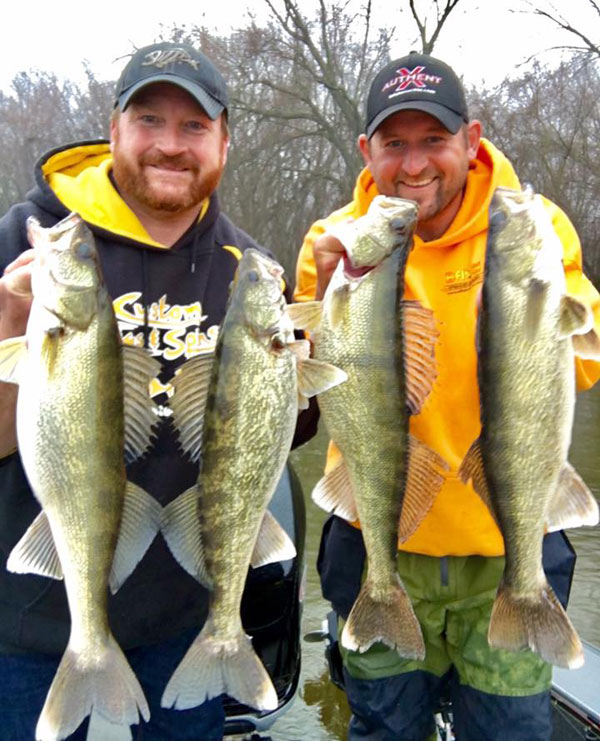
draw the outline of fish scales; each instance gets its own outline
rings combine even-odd
[[[575,405],[574,335],[587,333],[592,325],[591,312],[567,297],[561,246],[539,196],[528,190],[522,192],[499,188],[492,199],[481,310],[478,321],[478,380],[480,396],[481,434],[464,459],[458,474],[466,481],[470,478],[496,518],[505,542],[505,567],[492,612],[488,636],[490,645],[515,651],[530,648],[552,664],[568,667],[577,667],[584,661],[581,645],[576,632],[545,578],[542,566],[542,542],[545,531],[598,522],[598,508],[593,497],[567,462]]]
[[[20,455],[32,489],[43,510],[10,555],[6,568],[21,573],[37,573],[64,579],[71,620],[69,641],[48,694],[35,732],[40,741],[61,740],[72,733],[93,709],[115,724],[129,725],[150,714],[140,686],[110,630],[107,613],[108,590],[124,507],[127,485],[124,463],[124,375],[121,342],[111,302],[104,285],[92,235],[75,213],[52,228],[43,230],[34,220],[27,224],[36,255],[32,270],[33,300],[25,338],[15,338],[0,344],[0,361],[8,348],[19,347],[19,361],[2,371],[12,383],[18,383],[17,428]],[[46,562],[35,540],[49,525],[58,561],[48,552]],[[144,552],[137,553],[132,564],[126,539],[122,555],[129,571],[119,573],[124,579]],[[149,443],[150,423],[141,434],[144,445]],[[146,370],[151,375],[156,368],[150,360]],[[159,519],[156,515],[152,538],[158,528]]]
[[[170,679],[162,699],[163,706],[186,709],[223,693],[259,710],[275,710],[279,700],[270,678],[244,632],[239,609],[249,568],[295,557],[295,549],[288,535],[266,510],[281,475],[291,447],[300,402],[343,377],[339,372],[310,359],[307,340],[296,341],[282,291],[282,266],[257,250],[247,250],[241,258],[225,318],[220,329],[212,370],[209,357],[185,365],[175,382],[175,393],[171,404],[175,426],[182,432],[195,424],[204,428],[201,442],[197,435],[179,436],[184,450],[201,461],[197,484],[165,508],[162,531],[167,543],[184,568],[211,589],[210,607],[207,622]],[[186,403],[190,387],[198,390],[194,404]],[[311,371],[305,379],[302,368]],[[198,533],[192,527],[197,519]]]
[[[331,438],[340,451],[347,471],[367,553],[367,575],[341,635],[344,647],[363,652],[377,641],[385,642],[407,658],[424,658],[422,634],[409,598],[397,574],[396,564],[401,514],[407,489],[411,489],[411,527],[416,527],[430,506],[443,479],[431,467],[444,464],[438,456],[415,441],[423,453],[409,485],[411,438],[409,434],[410,406],[420,407],[435,374],[414,379],[410,395],[405,339],[415,333],[419,344],[422,335],[424,352],[413,355],[413,368],[419,376],[418,364],[434,365],[430,313],[415,302],[404,302],[404,275],[416,219],[416,203],[378,195],[365,217],[341,228],[340,237],[349,254],[349,261],[339,262],[323,300],[321,321],[314,335],[314,356],[347,371],[348,380],[319,396],[319,407]],[[336,487],[346,478],[330,476],[332,495],[326,494],[328,473],[312,495],[325,508],[332,509]],[[416,322],[409,331],[407,320],[409,306]],[[372,265],[371,270],[357,274],[354,268]],[[350,520],[349,511],[345,504],[339,511]],[[421,493],[419,481],[427,482]],[[340,491],[340,503],[347,500]],[[421,323],[425,330],[414,329]]]

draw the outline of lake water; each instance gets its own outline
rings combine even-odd
[[[329,680],[324,653],[324,643],[302,643],[303,663],[299,695],[290,711],[275,724],[270,733],[274,741],[336,741],[345,739],[349,713],[344,693],[337,689]],[[303,620],[303,633],[319,629],[329,609],[329,604],[322,599],[318,577],[315,567],[321,528],[327,515],[314,505],[310,499],[310,491],[321,475],[325,457],[326,438],[322,428],[316,437],[292,455],[293,463],[303,483],[307,508],[306,587]],[[600,526],[569,531],[569,536],[578,556],[568,612],[581,637],[588,642],[600,645],[600,572],[598,568],[600,552]],[[592,490],[596,498],[600,500],[600,385],[578,397],[570,460]]]

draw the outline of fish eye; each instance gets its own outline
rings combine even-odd
[[[390,223],[391,229],[399,234],[403,234],[407,231],[408,227],[408,223],[406,219],[400,218],[394,218]]]
[[[87,242],[80,242],[77,247],[77,255],[82,258],[88,258],[92,256],[92,249],[91,245]]]
[[[247,275],[248,275],[248,280],[251,282],[255,283],[259,281],[259,275],[257,271],[255,270],[250,270]]]

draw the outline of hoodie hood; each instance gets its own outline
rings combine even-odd
[[[440,238],[425,243],[415,236],[415,245],[423,244],[428,248],[443,248],[471,238],[487,230],[489,205],[494,192],[499,185],[520,190],[519,180],[510,162],[491,142],[482,138],[475,160],[470,165],[463,199],[459,210],[450,226]],[[366,213],[371,202],[378,193],[378,189],[368,168],[364,168],[357,181],[354,192],[354,200],[360,214]]]
[[[78,213],[92,227],[109,233],[127,241],[161,249],[170,249],[151,238],[135,214],[123,200],[111,180],[112,158],[109,142],[105,140],[73,144],[48,152],[36,165],[37,192],[31,194],[32,199],[44,207],[61,216],[65,215],[62,211]],[[210,199],[206,199],[200,212],[199,221],[206,215]]]

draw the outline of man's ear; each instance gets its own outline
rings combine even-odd
[[[360,150],[365,166],[369,165],[371,159],[370,150],[370,141],[364,133],[359,135],[357,142],[359,150]]]
[[[482,131],[481,123],[477,120],[472,120],[467,125],[468,151],[469,160],[475,160],[479,147]]]

